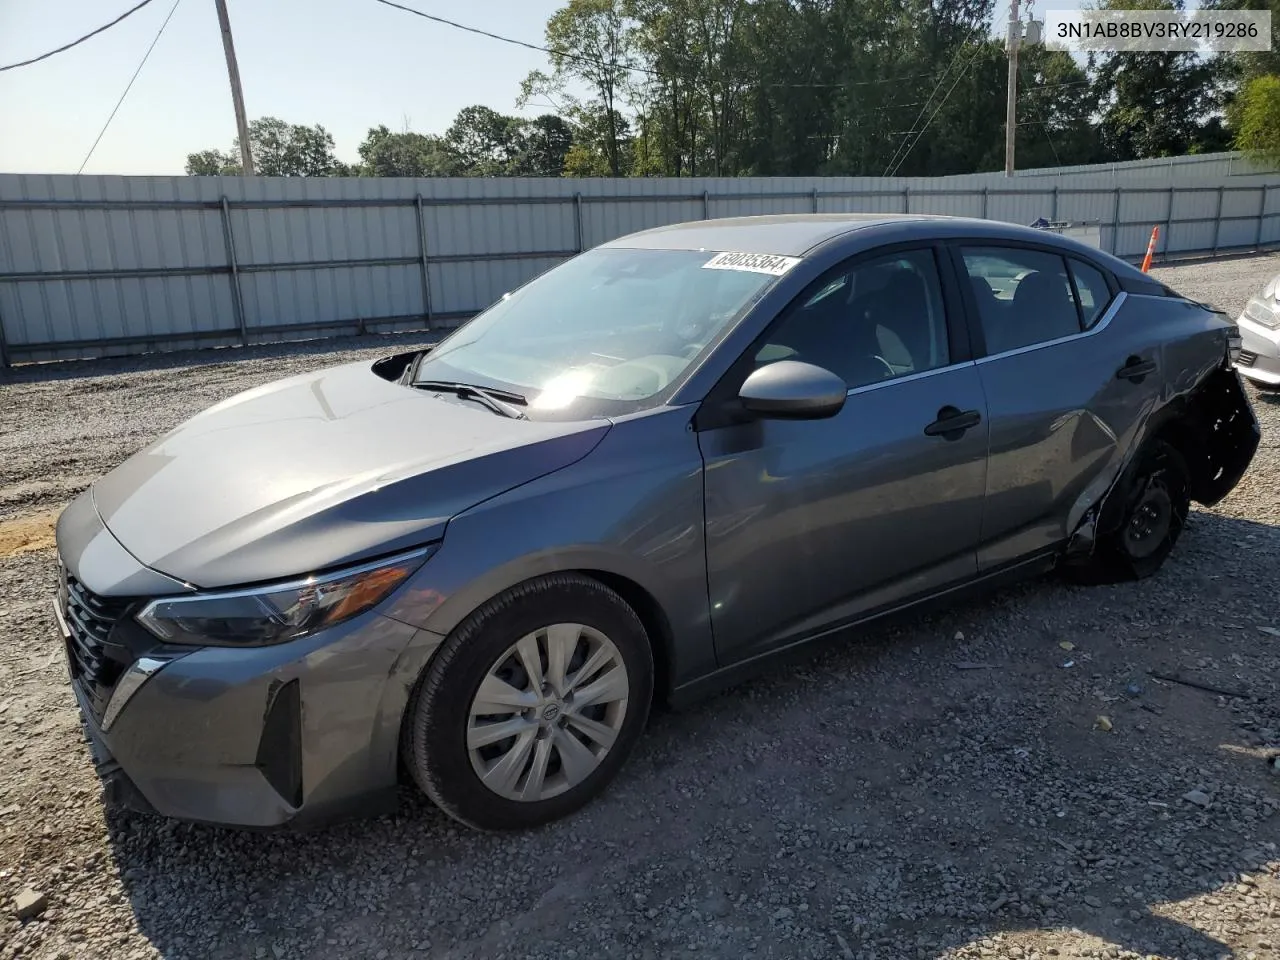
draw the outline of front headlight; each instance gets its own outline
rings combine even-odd
[[[242,590],[152,600],[135,618],[161,641],[178,644],[237,646],[260,646],[285,642],[343,622],[373,608],[421,566],[437,548],[433,546],[353,568],[286,583]]]
[[[1270,329],[1274,329],[1280,325],[1280,317],[1277,313],[1275,307],[1257,298],[1250,298],[1243,312],[1244,317]]]

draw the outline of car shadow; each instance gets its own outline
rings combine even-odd
[[[1251,586],[1280,560],[1280,528],[1198,510],[1165,570],[1143,583],[1083,589],[1049,578],[824,644],[806,657],[684,711],[657,710],[635,755],[610,790],[573,817],[524,834],[484,834],[461,827],[408,787],[397,814],[307,834],[244,833],[109,811],[110,843],[139,927],[163,957],[524,956],[726,956],[929,957],[968,945],[1002,957],[1092,943],[1091,949],[1200,958],[1230,955],[1232,947],[1194,914],[1238,896],[1261,928],[1277,865],[1277,780],[1268,772],[1265,728],[1280,729],[1273,639],[1258,627],[1280,625],[1280,610]]]

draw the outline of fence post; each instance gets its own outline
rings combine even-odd
[[[1268,196],[1268,185],[1264,184],[1262,189],[1254,247],[1257,248],[1261,246],[1264,222],[1265,218]]]
[[[583,250],[583,230],[582,207],[582,197],[580,192],[575,192],[573,199],[574,203],[575,225],[575,244],[577,252],[581,253]]]
[[[703,219],[705,220],[710,219],[709,196],[709,190],[704,190],[702,195],[703,213]]]
[[[0,370],[9,369],[9,361],[3,323],[3,316],[0,316]]]
[[[242,345],[248,346],[247,328],[242,299],[242,295],[230,213],[229,200],[224,194],[221,198],[221,216],[224,235],[225,251],[230,270],[231,290],[234,314],[240,334]]]
[[[988,219],[989,199],[988,193],[989,189],[987,185],[984,185],[981,190],[981,208],[980,215],[983,220]]]
[[[1217,192],[1217,207],[1215,216],[1214,231],[1214,236],[1212,250],[1213,255],[1217,255],[1220,241],[1220,233],[1224,196],[1224,186],[1220,185]]]
[[[818,192],[816,188],[811,190],[811,212],[815,214],[818,213],[819,208],[818,199]]]
[[[904,204],[904,213],[909,214],[910,212],[910,188],[905,186],[902,192]]]
[[[1119,227],[1120,225],[1119,216],[1121,200],[1121,192],[1119,187],[1114,189],[1113,220],[1112,226],[1113,230],[1111,254],[1119,256]]]
[[[424,315],[426,320],[428,330],[432,329],[432,308],[429,273],[427,231],[426,227],[424,201],[420,193],[415,195],[414,201],[418,240]]]
[[[1176,187],[1171,185],[1168,190],[1168,199],[1167,216],[1165,221],[1164,242],[1164,252],[1166,255],[1171,252],[1171,229],[1173,220],[1172,215],[1174,206]]]
[[[1051,216],[1050,220],[1054,222],[1058,221],[1059,199],[1059,188],[1056,183],[1052,190]]]

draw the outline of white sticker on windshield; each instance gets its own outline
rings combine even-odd
[[[736,252],[723,252],[717,254],[702,266],[706,269],[734,270],[763,273],[780,277],[801,262],[801,258],[765,254]]]

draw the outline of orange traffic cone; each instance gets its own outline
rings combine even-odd
[[[1158,238],[1158,224],[1153,229],[1145,256],[1142,263],[1141,269],[1144,273],[1148,272],[1151,265]]]

